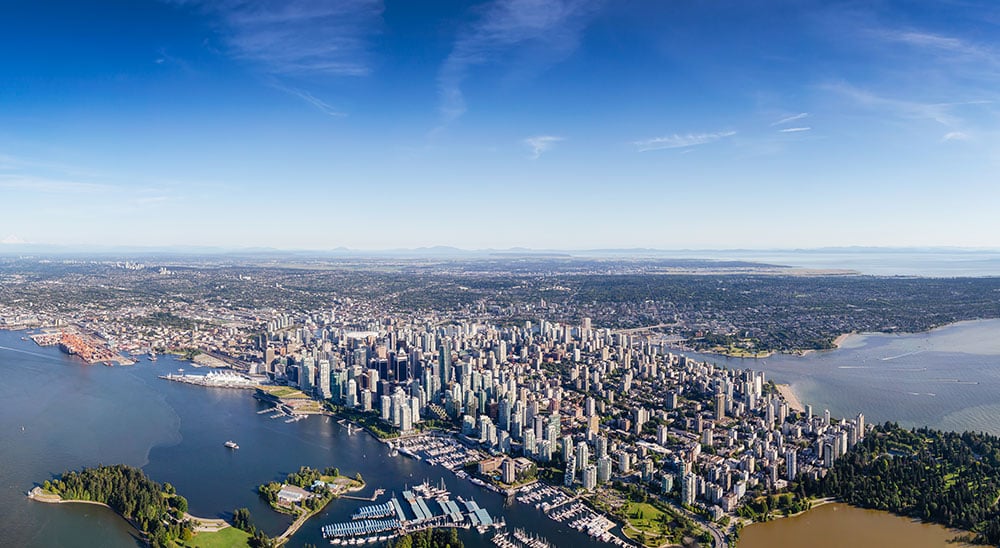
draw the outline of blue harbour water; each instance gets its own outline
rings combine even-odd
[[[101,464],[123,463],[140,467],[156,481],[172,483],[189,501],[191,514],[206,517],[229,517],[234,508],[248,507],[256,524],[273,536],[283,531],[291,519],[273,511],[256,495],[257,484],[279,479],[303,465],[317,467],[336,466],[348,476],[360,472],[369,485],[363,496],[380,487],[400,495],[402,490],[427,478],[436,484],[442,477],[455,497],[473,498],[493,515],[503,515],[509,526],[526,527],[562,545],[597,546],[589,537],[546,518],[538,509],[517,503],[505,507],[503,497],[458,479],[447,470],[401,456],[390,457],[385,446],[364,433],[347,434],[346,429],[325,417],[313,417],[291,424],[255,412],[265,408],[249,391],[206,388],[162,380],[158,376],[191,364],[163,355],[156,363],[143,360],[131,367],[88,366],[54,348],[38,348],[33,342],[20,340],[24,333],[0,331],[0,488],[0,546],[51,547],[133,547],[139,545],[135,531],[111,511],[97,506],[72,504],[54,505],[29,501],[25,494],[31,487],[66,470]],[[332,502],[322,514],[311,519],[290,541],[288,546],[325,545],[318,528],[323,524],[347,520],[362,502],[341,499]],[[469,546],[492,545],[474,530],[460,533]],[[222,444],[231,438],[241,445],[238,451],[227,450]]]
[[[869,422],[895,421],[905,426],[923,426],[956,431],[972,430],[1000,435],[1000,320],[981,320],[954,324],[919,334],[862,334],[849,336],[839,349],[811,353],[805,356],[777,355],[764,359],[741,359],[692,353],[687,356],[734,368],[748,368],[766,371],[769,379],[789,384],[802,402],[813,406],[817,414],[828,408],[833,416],[851,417],[862,411]]]
[[[256,523],[270,534],[282,532],[290,519],[270,510],[254,492],[258,484],[280,478],[302,465],[339,467],[344,474],[362,473],[371,490],[380,487],[397,492],[426,478],[437,483],[442,477],[455,495],[475,499],[495,515],[503,515],[510,526],[526,527],[561,545],[597,545],[587,537],[549,519],[532,507],[516,503],[505,507],[501,496],[458,479],[445,470],[400,456],[390,457],[385,447],[364,433],[348,435],[344,428],[323,416],[292,423],[255,413],[264,407],[247,391],[205,388],[166,381],[156,377],[191,365],[166,355],[155,363],[143,360],[133,367],[89,366],[52,348],[38,348],[21,333],[0,331],[0,402],[0,546],[136,547],[136,532],[109,510],[90,505],[48,505],[27,500],[25,491],[66,469],[119,462],[141,467],[156,481],[170,482],[189,499],[191,513],[206,517],[228,517],[233,508],[249,507]],[[828,407],[835,416],[852,416],[862,410],[870,421],[896,420],[904,425],[1000,433],[1000,319],[956,324],[920,334],[900,335],[871,334],[850,336],[840,349],[801,356],[780,355],[758,360],[687,354],[730,367],[762,369],[777,382],[790,383],[801,399],[819,412]],[[335,500],[323,514],[312,519],[291,539],[290,546],[323,545],[319,526],[346,519],[362,502]],[[488,541],[472,530],[461,534],[470,546],[486,546]],[[242,447],[234,453],[221,445],[232,438]]]

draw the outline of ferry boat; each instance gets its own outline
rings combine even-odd
[[[235,442],[231,440],[228,441],[224,443],[225,448],[226,447],[234,450],[239,449],[239,445]]]

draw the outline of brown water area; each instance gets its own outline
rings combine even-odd
[[[738,548],[767,548],[807,546],[811,548],[883,548],[890,547],[923,548],[961,547],[970,545],[948,542],[964,532],[897,516],[886,512],[862,509],[839,503],[822,505],[798,516],[747,526],[742,530]]]

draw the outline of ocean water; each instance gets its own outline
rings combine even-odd
[[[290,424],[255,413],[263,407],[245,391],[209,389],[161,380],[157,376],[190,365],[165,355],[157,363],[142,361],[134,367],[87,366],[53,348],[38,348],[19,333],[0,332],[0,399],[4,406],[0,421],[0,546],[130,547],[138,545],[134,531],[111,511],[88,505],[50,505],[28,501],[25,491],[66,469],[119,462],[142,467],[154,480],[173,483],[189,500],[192,514],[208,517],[228,517],[235,507],[249,507],[256,523],[272,535],[281,532],[290,520],[271,511],[254,492],[258,484],[280,478],[301,466],[337,466],[345,473],[361,472],[372,488],[381,487],[395,493],[426,478],[436,483],[442,477],[455,495],[473,498],[495,515],[504,515],[509,525],[529,528],[561,546],[597,544],[569,528],[546,519],[537,509],[516,503],[506,507],[500,496],[459,480],[446,471],[400,456],[390,458],[384,446],[365,434],[348,435],[345,429],[321,416]],[[909,335],[870,334],[850,336],[840,349],[801,356],[780,355],[761,360],[731,359],[713,355],[687,355],[732,367],[763,369],[774,381],[790,383],[802,400],[820,413],[827,407],[836,416],[852,416],[861,410],[870,421],[894,420],[908,426],[923,425],[954,430],[975,430],[1000,434],[1000,319],[958,323],[926,333]],[[319,525],[344,520],[362,503],[338,499],[291,539],[290,546],[321,543]],[[462,533],[469,546],[489,545],[477,532]],[[234,453],[221,446],[228,439],[236,440],[242,448]]]
[[[257,497],[256,485],[281,478],[305,464],[317,468],[336,465],[345,474],[361,473],[369,485],[363,496],[380,487],[395,494],[426,479],[436,483],[442,478],[455,497],[473,498],[494,516],[503,515],[509,525],[530,529],[561,545],[597,546],[589,537],[550,520],[533,507],[515,503],[506,507],[502,497],[454,477],[450,472],[402,456],[390,457],[385,446],[364,433],[347,434],[346,429],[325,417],[313,417],[291,424],[255,412],[264,408],[248,391],[204,388],[158,379],[158,375],[192,367],[167,355],[154,362],[143,360],[133,367],[89,366],[53,348],[39,348],[18,333],[0,331],[0,399],[4,407],[0,420],[0,546],[37,547],[131,547],[140,545],[131,527],[109,510],[89,505],[54,505],[29,501],[25,494],[31,487],[66,470],[102,464],[123,463],[141,467],[156,481],[171,483],[188,499],[192,515],[229,518],[233,509],[247,506],[256,524],[273,536],[283,531],[291,519],[273,511]],[[322,514],[312,519],[290,539],[289,546],[324,545],[319,529],[322,524],[346,520],[363,502],[341,499],[332,502]],[[460,534],[469,546],[491,546],[485,538],[472,530]],[[222,444],[231,438],[241,444],[238,451],[227,450]]]
[[[956,431],[973,430],[1000,435],[1000,320],[983,320],[957,323],[919,334],[862,334],[849,336],[839,349],[811,353],[805,356],[777,355],[764,359],[737,359],[689,352],[689,356],[727,366],[762,370],[776,382],[790,384],[803,403],[812,405],[816,414],[828,408],[834,416],[851,417],[862,411],[869,422],[896,421],[905,426],[925,426]]]
[[[676,256],[696,258],[726,260],[743,260],[790,266],[798,268],[852,270],[869,275],[892,276],[951,277],[967,277],[1000,276],[1000,250],[938,249],[882,249],[844,248],[839,249],[789,250],[728,250],[718,251],[704,250],[676,252]]]
[[[954,539],[964,532],[948,529],[940,525],[930,524],[880,511],[858,508],[839,503],[820,506],[798,516],[753,524],[742,530],[738,548],[760,548],[808,546],[812,548],[841,548],[847,546],[854,548],[883,548],[896,546],[910,548],[961,548],[971,546],[964,543],[955,543]]]

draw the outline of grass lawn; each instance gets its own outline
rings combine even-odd
[[[661,534],[666,532],[666,525],[661,520],[666,514],[650,504],[630,502],[627,507],[626,513],[629,523],[637,529],[652,534]],[[667,515],[667,524],[671,520]],[[637,513],[642,517],[635,517]]]
[[[282,399],[309,399],[306,395],[297,389],[285,386],[265,386],[260,388],[269,394]]]
[[[338,485],[342,485],[347,488],[358,487],[364,485],[353,478],[343,475],[335,476],[321,475],[320,480],[326,483],[330,483]]]
[[[218,548],[239,547],[248,546],[249,534],[241,530],[234,527],[229,527],[216,532],[206,532],[198,533],[188,542],[178,541],[178,545],[185,548]]]

